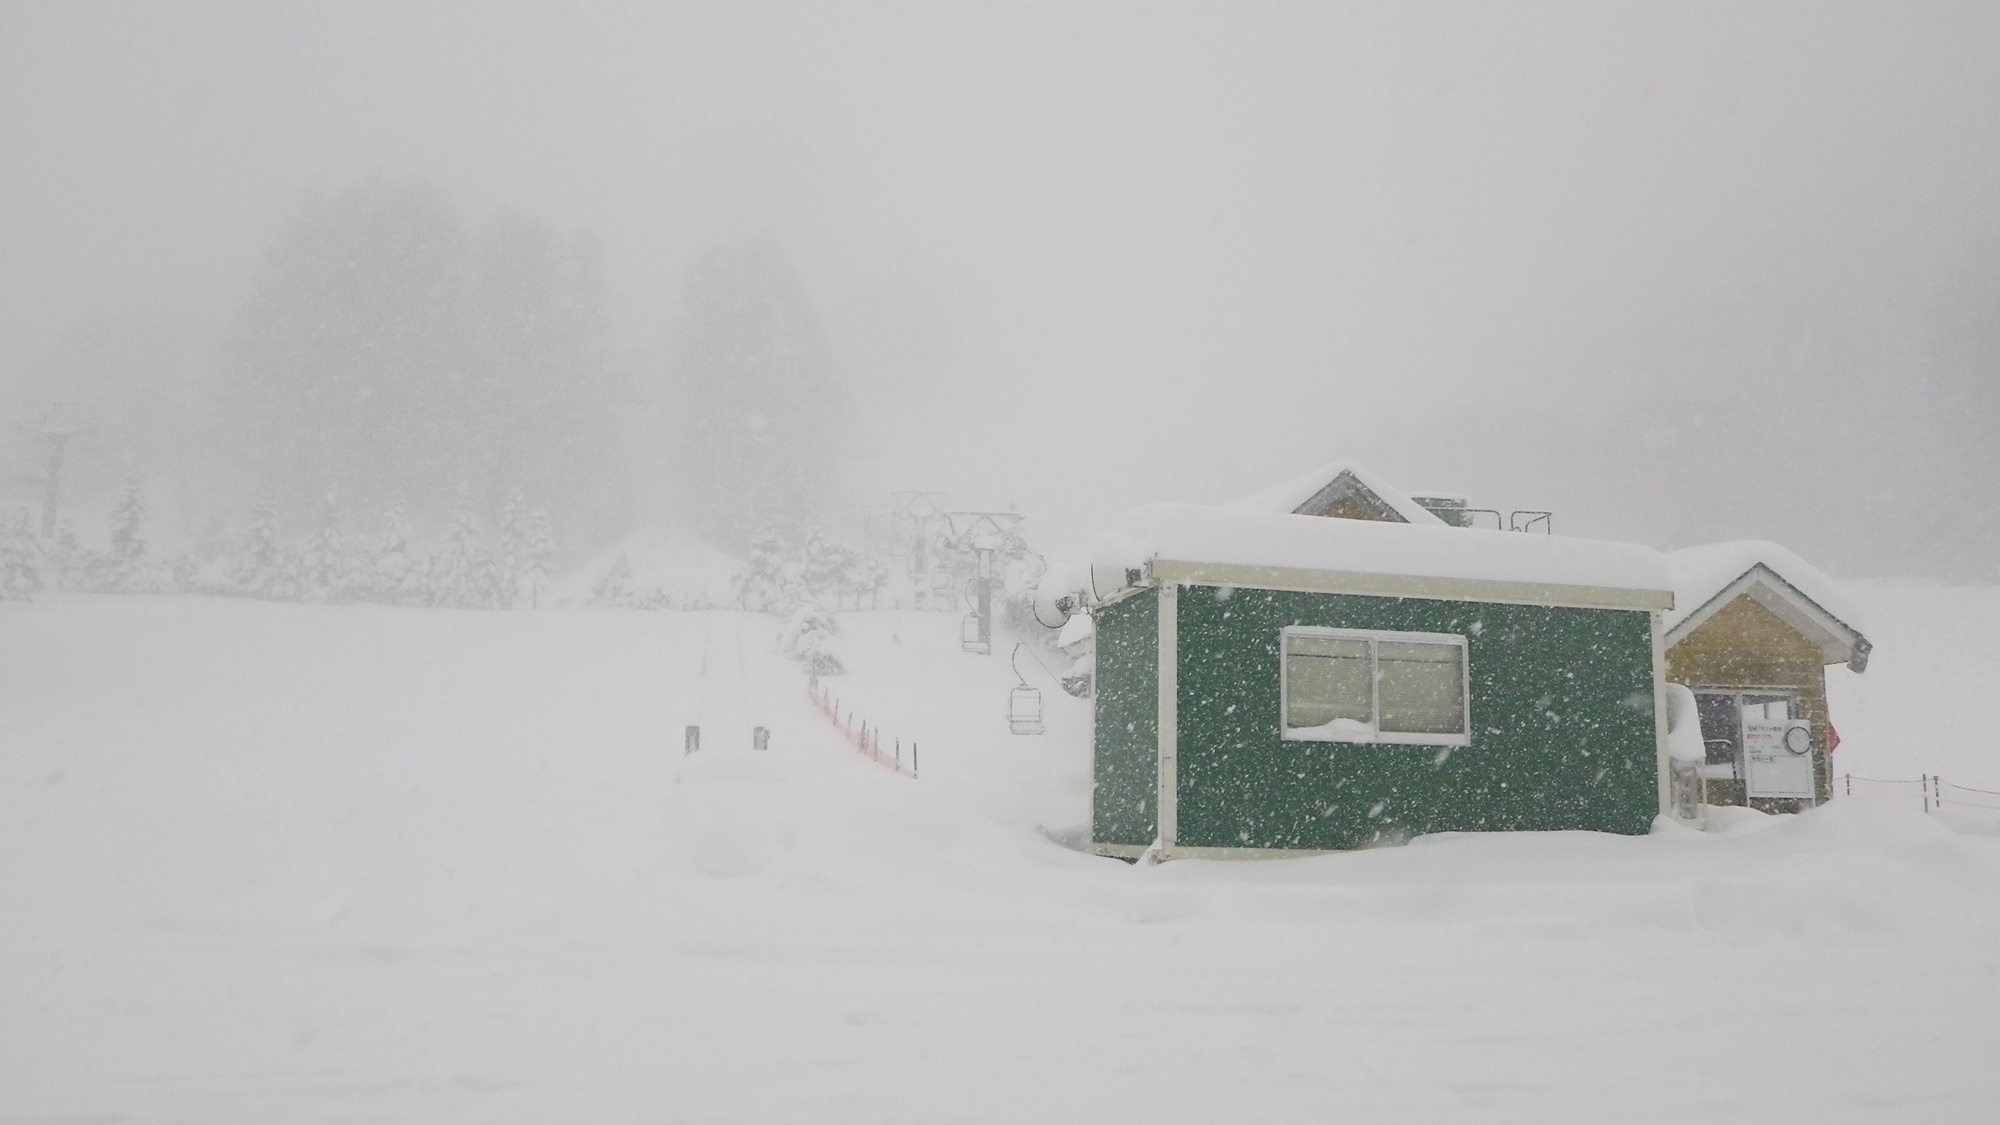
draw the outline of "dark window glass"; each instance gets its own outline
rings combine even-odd
[[[1707,751],[1706,758],[1707,764],[1734,764],[1741,745],[1741,718],[1736,696],[1732,694],[1710,694],[1698,693],[1696,697],[1700,725]]]

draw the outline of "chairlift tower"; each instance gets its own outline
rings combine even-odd
[[[24,432],[40,435],[49,441],[48,462],[42,479],[43,491],[41,538],[53,537],[56,529],[63,462],[67,443],[72,439],[89,431],[90,427],[79,421],[77,416],[87,404],[49,400],[26,400],[47,407],[41,418],[35,421],[19,423],[18,428]]]
[[[929,596],[938,592],[929,588],[929,577],[935,552],[933,542],[938,536],[938,529],[947,519],[948,495],[942,492],[918,491],[897,491],[891,493],[892,503],[889,533],[899,550],[906,547],[908,552],[908,573],[912,576],[917,603],[921,607]]]
[[[957,555],[961,567],[970,562],[970,592],[973,610],[963,621],[961,633],[962,647],[965,651],[986,654],[991,653],[993,584],[999,579],[1002,560],[1030,553],[1019,529],[1023,517],[1013,512],[952,512],[947,519],[948,539],[940,544],[941,548]]]

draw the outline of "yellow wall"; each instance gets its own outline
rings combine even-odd
[[[1812,723],[1815,784],[1819,802],[1830,797],[1831,773],[1827,752],[1828,724],[1824,668],[1819,650],[1777,616],[1746,595],[1740,595],[1670,649],[1666,653],[1667,680],[1696,689],[1715,688],[1738,690],[1777,688],[1796,692],[1798,706],[1793,717]],[[1709,782],[1708,801],[1718,804],[1744,804],[1742,782]],[[1767,802],[1776,807],[1793,802]]]

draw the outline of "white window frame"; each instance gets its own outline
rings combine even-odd
[[[1303,626],[1288,626],[1282,629],[1279,649],[1281,738],[1286,741],[1463,747],[1471,745],[1469,650],[1465,635]],[[1369,644],[1372,736],[1365,741],[1302,732],[1309,729],[1289,727],[1289,638],[1296,637],[1366,640]],[[1383,641],[1456,645],[1460,652],[1462,722],[1460,734],[1380,731],[1380,673],[1376,645]]]

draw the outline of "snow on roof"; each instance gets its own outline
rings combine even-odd
[[[1346,473],[1409,524],[1427,526],[1448,526],[1404,492],[1393,487],[1365,467],[1346,461],[1335,461],[1279,484],[1231,501],[1227,507],[1266,512],[1291,514],[1341,476]]]
[[[1220,584],[1340,590],[1362,593],[1634,608],[1665,608],[1670,604],[1668,575],[1660,553],[1645,546],[1552,536],[1472,531],[1432,522],[1429,526],[1314,517],[1242,508],[1160,504],[1131,510],[1098,540],[1092,560],[1093,588],[1101,600],[1131,582],[1129,571],[1150,569],[1154,578]]]
[[[1670,644],[1681,638],[1738,595],[1747,593],[1822,645],[1831,660],[1847,660],[1865,666],[1867,629],[1857,608],[1837,582],[1788,549],[1768,541],[1744,540],[1705,545],[1671,552],[1664,556],[1675,594],[1675,609],[1663,616],[1662,624]],[[1780,580],[1780,586],[1761,579],[1759,568]],[[1797,605],[1800,596],[1810,605]]]

